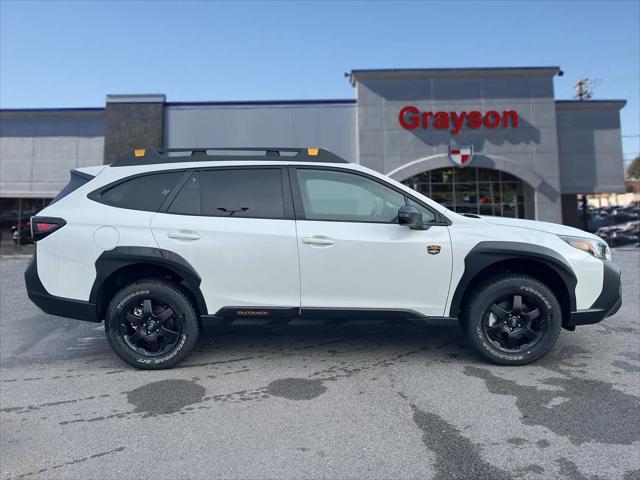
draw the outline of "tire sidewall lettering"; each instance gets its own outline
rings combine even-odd
[[[526,354],[520,355],[506,354],[498,351],[488,343],[484,335],[480,326],[476,326],[476,331],[477,335],[482,346],[486,351],[497,358],[505,360],[523,360],[530,351],[527,351]]]
[[[523,285],[519,287],[521,291],[524,291],[536,296],[537,297],[544,303],[547,308],[547,311],[551,311],[552,307],[550,302],[547,297],[537,290],[531,287],[525,286]]]
[[[163,357],[154,359],[137,358],[136,361],[142,364],[161,364],[166,362],[170,360],[177,355],[184,346],[187,339],[187,335],[183,333],[180,341],[176,347],[167,355]]]
[[[151,294],[149,290],[138,290],[140,291],[133,292],[125,296],[118,304],[115,309],[119,315],[120,314],[121,314],[125,306],[133,299],[138,296],[147,295]]]

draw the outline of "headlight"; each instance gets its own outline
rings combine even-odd
[[[581,237],[565,236],[559,235],[559,237],[570,245],[591,254],[592,255],[597,258],[611,260],[611,250],[605,241]]]

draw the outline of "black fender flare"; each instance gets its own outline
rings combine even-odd
[[[200,315],[204,315],[208,313],[205,300],[200,289],[201,278],[191,264],[181,256],[173,252],[159,248],[149,247],[120,246],[111,250],[105,251],[99,256],[95,263],[96,275],[90,294],[90,302],[97,305],[99,293],[105,281],[115,272],[126,266],[138,264],[146,264],[157,265],[170,271],[182,279],[184,285],[193,296],[196,302]]]
[[[568,292],[570,312],[575,310],[576,306],[575,288],[577,284],[577,279],[573,270],[567,261],[557,252],[547,247],[521,242],[497,241],[484,241],[477,244],[465,257],[465,270],[454,292],[448,315],[455,317],[460,309],[464,295],[478,273],[490,266],[508,260],[532,260],[540,263],[552,269],[561,279]]]

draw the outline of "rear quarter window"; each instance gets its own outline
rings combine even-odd
[[[119,183],[102,191],[96,196],[91,198],[105,204],[115,207],[154,212],[158,211],[164,201],[170,194],[184,173],[183,171],[171,171],[173,172],[152,173],[134,177]]]

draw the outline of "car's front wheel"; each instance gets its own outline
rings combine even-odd
[[[555,295],[546,285],[534,278],[525,275],[513,274],[505,274],[491,279],[479,286],[467,303],[463,316],[467,338],[476,351],[490,362],[503,365],[522,365],[534,362],[551,350],[559,337],[562,321],[562,313],[560,305]]]
[[[105,322],[105,327],[108,339],[115,352],[126,362],[141,369],[161,369],[173,367],[187,357],[195,346],[200,335],[200,327],[195,309],[187,296],[173,284],[158,280],[144,280],[125,287],[116,294],[109,305]]]

